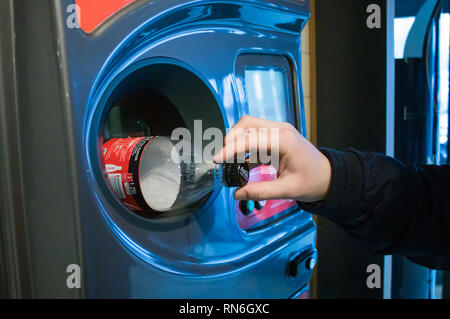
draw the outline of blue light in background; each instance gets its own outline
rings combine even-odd
[[[450,35],[450,14],[446,13],[441,15],[440,20],[440,32],[439,45],[440,49],[439,56],[440,57],[439,64],[439,89],[438,106],[439,118],[439,152],[437,162],[443,164],[448,162],[448,155],[447,148],[448,144],[449,122],[449,67]],[[415,17],[404,17],[400,18],[396,18],[394,23],[395,43],[395,59],[403,59],[405,46],[408,35],[415,20]]]
[[[404,17],[400,18],[395,18],[394,23],[395,49],[394,50],[395,59],[402,59],[404,56],[404,51],[408,35],[415,21],[415,17]]]
[[[449,126],[449,66],[450,44],[450,14],[446,13],[441,15],[440,20],[440,34],[439,45],[440,49],[439,56],[440,54],[439,69],[439,95],[438,99],[439,117],[439,157],[438,159],[439,163],[444,164],[448,162],[448,151],[447,153]]]

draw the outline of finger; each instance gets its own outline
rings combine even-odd
[[[229,162],[233,161],[237,158],[241,161],[243,161],[248,153],[251,153],[250,158],[254,163],[257,163],[259,158],[259,153],[266,152],[263,154],[267,154],[271,149],[271,142],[270,133],[268,132],[264,134],[259,134],[255,132],[251,132],[242,136],[238,136],[234,141],[227,144],[224,147],[214,158],[215,163]]]
[[[224,142],[225,146],[228,142],[228,144],[233,141],[237,138],[244,135],[249,126],[252,123],[256,122],[257,119],[249,116],[244,116],[234,125],[226,136],[224,140]]]
[[[247,134],[241,134],[237,133],[229,137],[223,148],[219,152],[214,158],[215,163],[221,163],[233,160],[237,157],[243,159],[250,148],[250,142],[255,138],[250,136]]]
[[[260,118],[249,116],[244,116],[235,124],[225,138],[225,144],[231,141],[233,141],[235,137],[243,135],[250,130],[257,130],[261,128],[266,128],[268,129],[273,128],[280,127],[281,123],[268,120]]]
[[[252,200],[259,201],[263,200],[280,199],[287,199],[288,195],[286,184],[287,183],[283,183],[282,179],[276,179],[276,180],[265,182],[256,182],[247,184],[245,187],[240,188],[235,192],[234,196],[236,200]]]
[[[224,140],[224,145],[230,144],[232,142],[241,136],[244,136],[246,132],[246,128],[236,126],[232,128],[226,136]]]

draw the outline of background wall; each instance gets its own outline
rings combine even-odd
[[[301,44],[302,44],[301,50],[302,62],[302,79],[304,98],[305,119],[307,131],[307,137],[313,144],[317,144],[316,129],[316,111],[315,76],[315,0],[310,0],[310,4],[311,16],[307,24],[302,32]],[[315,269],[310,285],[310,298],[317,298],[317,272]],[[317,219],[315,216],[314,219],[317,224]]]
[[[305,108],[305,112],[307,131],[307,136],[310,140],[312,137],[311,104],[311,97],[312,93],[311,86],[311,66],[312,68],[311,59],[311,24],[311,19],[307,24],[302,32],[302,37],[301,41],[302,47],[301,46],[302,64],[302,78],[304,98]]]
[[[354,147],[364,150],[384,153],[386,149],[386,62],[386,0],[321,0],[315,2],[315,38],[316,78],[317,146],[322,147],[330,147],[340,149]],[[323,218],[318,218],[318,241],[319,259],[316,271],[316,298],[383,298],[383,289],[369,289],[366,284],[367,276],[367,266],[373,264],[384,266],[384,257],[371,254],[336,225]],[[382,14],[382,29],[369,29],[366,23],[368,15],[367,8],[371,4],[379,4]]]

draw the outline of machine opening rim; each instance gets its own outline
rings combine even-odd
[[[202,77],[200,73],[184,62],[175,59],[167,58],[149,58],[132,63],[110,79],[104,87],[99,96],[98,103],[96,103],[91,117],[88,133],[88,160],[93,173],[96,186],[96,196],[100,205],[106,204],[109,209],[102,209],[103,213],[109,215],[111,209],[129,222],[139,226],[152,230],[163,231],[175,227],[179,227],[186,224],[193,215],[199,215],[206,211],[214,202],[221,190],[217,189],[197,203],[192,206],[187,208],[186,212],[173,212],[173,214],[155,217],[142,215],[127,208],[121,202],[113,193],[105,178],[105,173],[103,155],[104,130],[107,119],[113,107],[111,101],[120,86],[130,77],[135,76],[137,72],[156,67],[165,67],[175,69],[191,77],[214,105],[217,112],[213,112],[217,117],[216,121],[220,123],[220,127],[225,133],[226,121],[226,117],[214,89],[206,79]],[[183,107],[178,105],[175,107]]]

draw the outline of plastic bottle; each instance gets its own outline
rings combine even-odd
[[[119,196],[124,203],[129,207],[128,190],[133,189],[135,193],[133,202],[142,203],[136,210],[145,210],[145,205],[157,212],[164,212],[178,210],[189,206],[197,202],[216,189],[222,187],[241,187],[247,184],[249,176],[249,169],[248,164],[244,163],[217,164],[204,161],[200,163],[195,162],[195,158],[202,158],[202,150],[192,147],[176,147],[178,142],[166,137],[159,136],[134,139],[115,139],[108,141],[105,145],[105,167],[119,167],[124,171],[111,173],[116,176],[133,175],[133,188],[123,182],[118,184],[123,188],[118,192],[126,196]]]

